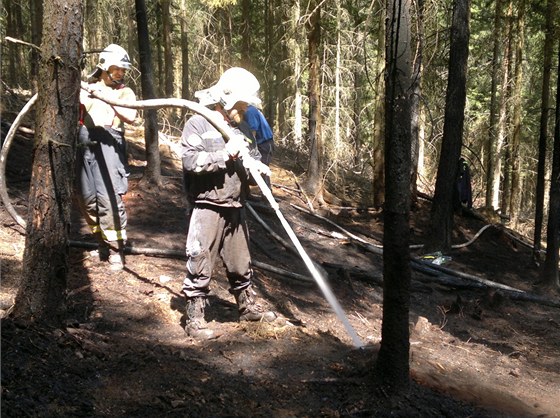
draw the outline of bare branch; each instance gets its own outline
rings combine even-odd
[[[41,52],[41,49],[37,45],[30,43],[17,39],[8,36],[4,38],[6,39],[5,40],[13,43],[20,44],[32,47]]]

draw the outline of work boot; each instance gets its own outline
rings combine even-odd
[[[276,318],[276,314],[271,311],[267,311],[259,304],[254,301],[255,292],[249,287],[239,291],[233,291],[238,306],[239,314],[239,321],[249,321],[256,322],[260,321],[267,322],[273,322]]]
[[[125,264],[124,251],[124,241],[117,241],[115,242],[108,242],[107,245],[109,251],[109,255],[107,261],[108,261],[110,270],[114,271],[118,271],[123,270]]]
[[[99,258],[99,260],[103,262],[107,262],[109,259],[110,253],[110,249],[107,243],[104,239],[101,232],[97,231],[93,235],[98,245],[97,254]]]
[[[214,332],[208,328],[207,323],[204,318],[204,309],[207,302],[206,297],[195,297],[193,298],[188,298],[186,302],[186,323],[185,330],[188,335],[196,339],[203,340],[213,339],[214,335]]]
[[[124,256],[119,252],[111,252],[111,253],[108,258],[108,261],[110,270],[115,271],[119,271],[124,269]]]

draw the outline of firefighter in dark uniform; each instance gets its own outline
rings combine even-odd
[[[233,129],[236,134],[227,143],[215,127],[200,115],[193,116],[186,122],[182,135],[182,160],[187,198],[193,207],[186,241],[187,271],[182,290],[186,298],[186,333],[197,340],[214,338],[214,333],[205,321],[204,314],[213,268],[216,260],[219,255],[225,266],[230,289],[237,303],[240,321],[273,321],[276,317],[275,312],[267,311],[255,301],[255,293],[251,286],[253,274],[248,244],[248,231],[244,206],[246,189],[250,176],[240,157],[247,154],[258,160],[260,156],[256,147],[251,147],[246,136],[252,134],[247,130],[245,136],[240,128],[238,113],[249,103],[258,101],[256,95],[259,89],[259,81],[249,72],[237,66],[224,72],[217,84],[206,90],[199,91],[195,95],[201,103],[216,110]],[[270,175],[270,169],[259,161],[257,167],[262,175]]]
[[[112,270],[121,270],[124,265],[124,254],[123,249],[127,239],[126,229],[127,225],[127,216],[123,198],[128,188],[128,172],[124,123],[133,123],[137,113],[135,109],[124,108],[110,105],[103,101],[92,97],[83,90],[80,97],[80,108],[81,112],[77,164],[77,179],[81,209],[87,223],[98,241],[100,261],[108,261]],[[132,101],[136,100],[134,92],[124,85],[124,77],[127,70],[131,68],[131,63],[127,52],[120,46],[111,44],[100,53],[99,62],[94,72],[89,79],[95,81],[90,86],[103,96],[111,99]]]

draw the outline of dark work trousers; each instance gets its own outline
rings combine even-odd
[[[88,128],[80,126],[77,160],[77,181],[80,194],[80,204],[82,212],[93,233],[101,233],[104,240],[111,241],[126,241],[127,215],[122,197],[128,190],[127,172],[126,145],[123,134],[119,131],[109,128],[98,127]]]
[[[261,162],[266,165],[269,166],[271,162],[273,153],[274,146],[274,142],[272,139],[257,145],[259,151],[261,155]],[[264,179],[268,187],[271,188],[271,181],[269,176],[265,176]]]
[[[223,207],[207,204],[196,204],[192,212],[186,243],[187,263],[187,274],[183,284],[183,291],[187,298],[191,298],[199,296],[207,296],[214,266],[217,256],[220,256],[225,266],[231,292],[242,290],[251,285],[252,273],[248,244],[249,238],[246,223],[245,208]]]

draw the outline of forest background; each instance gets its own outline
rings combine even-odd
[[[162,0],[145,4],[152,53],[153,81],[156,97],[180,97],[191,100],[195,91],[212,85],[224,70],[232,66],[242,66],[253,72],[260,81],[264,112],[273,126],[277,145],[299,152],[301,166],[309,166],[309,117],[310,48],[317,48],[320,59],[320,118],[317,131],[322,148],[320,155],[321,178],[338,197],[359,197],[364,205],[382,206],[384,198],[383,175],[383,126],[385,47],[384,35],[385,23],[384,4],[376,1],[210,1]],[[557,1],[518,0],[474,1],[472,2],[465,116],[462,155],[470,165],[473,183],[474,206],[492,208],[512,227],[530,236],[538,202],[539,164],[544,164],[545,190],[549,190],[552,155],[554,78],[550,76],[558,58],[553,51],[558,22],[554,17]],[[413,116],[413,165],[418,180],[412,182],[413,191],[433,195],[443,132],[452,11],[454,2],[437,0],[412,3],[413,59],[418,71]],[[84,76],[94,68],[99,50],[110,43],[121,44],[129,53],[136,67],[128,74],[128,84],[142,97],[134,0],[112,2],[87,0],[84,6]],[[2,39],[7,36],[40,45],[42,2],[8,0],[3,2]],[[36,50],[24,45],[3,41],[2,81],[5,88],[33,90],[37,72]],[[180,136],[183,115],[165,109],[158,111],[159,132],[164,135]],[[358,176],[366,180],[358,191],[351,188],[349,179]],[[548,198],[546,193],[544,215]]]

